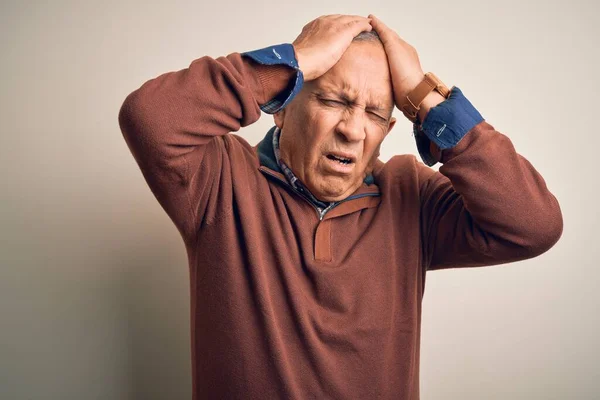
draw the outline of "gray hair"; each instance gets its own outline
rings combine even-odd
[[[370,31],[364,31],[362,32],[358,35],[353,38],[353,41],[361,41],[380,42],[383,44],[382,40],[374,29]]]

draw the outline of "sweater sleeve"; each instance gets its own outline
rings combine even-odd
[[[516,152],[510,139],[484,120],[475,125],[456,145],[443,151],[440,161],[443,165],[436,171],[417,162],[420,185],[421,211],[421,229],[425,267],[429,270],[463,267],[475,267],[502,264],[535,257],[549,250],[561,238],[563,227],[562,213],[558,201],[548,189],[544,179],[528,160]]]
[[[152,192],[177,227],[184,239],[193,238],[206,216],[207,210],[212,206],[212,218],[216,217],[222,204],[214,198],[228,178],[223,176],[231,167],[230,159],[238,157],[238,165],[249,167],[252,161],[251,149],[245,141],[226,139],[228,133],[233,132],[258,120],[261,114],[261,106],[267,104],[275,98],[290,98],[289,94],[297,91],[295,84],[300,71],[284,63],[271,65],[261,64],[239,53],[233,53],[216,59],[206,56],[196,59],[186,69],[164,73],[146,82],[139,88],[128,95],[121,106],[118,117],[119,125],[126,142]]]

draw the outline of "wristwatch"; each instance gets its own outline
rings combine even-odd
[[[405,116],[414,123],[417,122],[418,111],[420,110],[420,105],[428,94],[434,90],[435,90],[447,99],[450,95],[450,91],[446,85],[434,74],[431,71],[425,74],[424,78],[406,97],[400,108]]]

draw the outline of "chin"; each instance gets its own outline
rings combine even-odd
[[[342,200],[346,197],[341,195],[333,196],[318,196],[320,195],[316,196],[319,200],[326,202],[334,202]]]
[[[332,185],[327,186],[323,185],[320,187],[326,186],[329,190],[316,191],[315,196],[320,200],[329,202],[342,200],[350,195],[353,190],[351,190],[351,186],[341,187],[337,187],[333,188]]]

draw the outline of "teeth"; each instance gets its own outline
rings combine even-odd
[[[348,164],[352,161],[351,160],[346,158],[338,157],[334,155],[328,155],[328,158],[332,159],[344,164]]]

